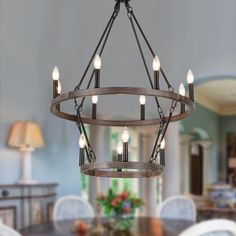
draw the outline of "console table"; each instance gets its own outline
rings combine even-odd
[[[210,207],[202,207],[197,209],[198,215],[198,221],[202,221],[210,219],[219,218],[224,218],[234,220],[236,220],[236,208],[222,208],[212,207],[208,206]]]
[[[5,224],[18,230],[24,227],[30,226],[30,225],[46,223],[51,221],[51,216],[53,205],[56,199],[57,194],[56,191],[57,183],[39,183],[41,184],[26,185],[22,184],[4,185],[0,185],[0,217]]]

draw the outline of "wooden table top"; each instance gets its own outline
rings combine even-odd
[[[131,229],[129,234],[125,234],[128,236],[163,236],[161,235],[170,236],[175,236],[193,224],[193,222],[182,220],[171,220],[169,219],[161,220],[157,218],[140,217],[135,218]],[[60,221],[47,224],[31,226],[21,230],[21,234],[24,236],[67,236],[76,235],[71,232],[74,220]],[[91,232],[96,223],[96,219],[91,219],[90,222],[92,226],[90,229]],[[104,233],[98,236],[111,236],[110,232],[106,229]],[[95,235],[89,231],[85,236],[90,236]],[[115,234],[115,236],[124,235],[122,234]]]

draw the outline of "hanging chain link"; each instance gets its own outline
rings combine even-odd
[[[168,118],[167,122],[164,118],[161,122],[159,130],[159,134],[158,134],[156,142],[154,146],[155,153],[155,157],[153,152],[150,158],[150,162],[152,163],[157,161],[158,155],[159,151],[160,153],[161,142],[162,142],[164,138],[168,127],[172,116],[174,112],[177,105],[177,100],[172,100],[172,101]]]

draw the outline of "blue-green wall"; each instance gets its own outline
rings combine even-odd
[[[236,132],[236,116],[221,116],[220,121],[220,141],[219,152],[220,160],[219,165],[223,168],[221,169],[226,170],[226,149],[226,144],[227,134],[232,132]]]
[[[196,102],[196,107],[195,111],[192,116],[182,121],[183,132],[188,134],[192,134],[193,135],[193,139],[198,140],[208,140],[212,142],[211,151],[212,174],[212,178],[213,182],[217,181],[219,177],[219,171],[223,171],[219,168],[218,162],[219,158],[219,149],[218,149],[220,141],[220,116],[216,113],[212,111],[197,103]],[[197,130],[200,132],[196,133],[196,131]]]
[[[192,133],[194,128],[200,128],[205,131],[208,135],[210,140],[215,143],[219,143],[219,134],[220,120],[220,116],[216,113],[212,111],[197,103],[196,104],[196,108],[193,114],[188,118],[182,121],[182,124],[184,129],[184,133]],[[195,137],[198,138],[200,137]]]
[[[193,135],[194,139],[199,140],[208,140],[212,142],[212,159],[213,167],[212,165],[213,173],[213,179],[217,180],[218,179],[225,179],[226,161],[226,141],[227,133],[236,132],[236,116],[221,116],[218,114],[197,103],[196,102],[196,107],[195,111],[192,116],[182,121],[182,130],[181,132]],[[200,136],[193,131],[196,129],[200,129],[206,132],[209,138],[205,138]]]

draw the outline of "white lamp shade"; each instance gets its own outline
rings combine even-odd
[[[232,158],[229,158],[228,163],[229,168],[236,168],[236,157],[234,158],[230,157]]]
[[[30,121],[16,121],[11,127],[11,128],[8,140],[8,144],[10,147],[23,148],[40,148],[44,146],[44,140],[42,135],[41,130],[38,124]]]

